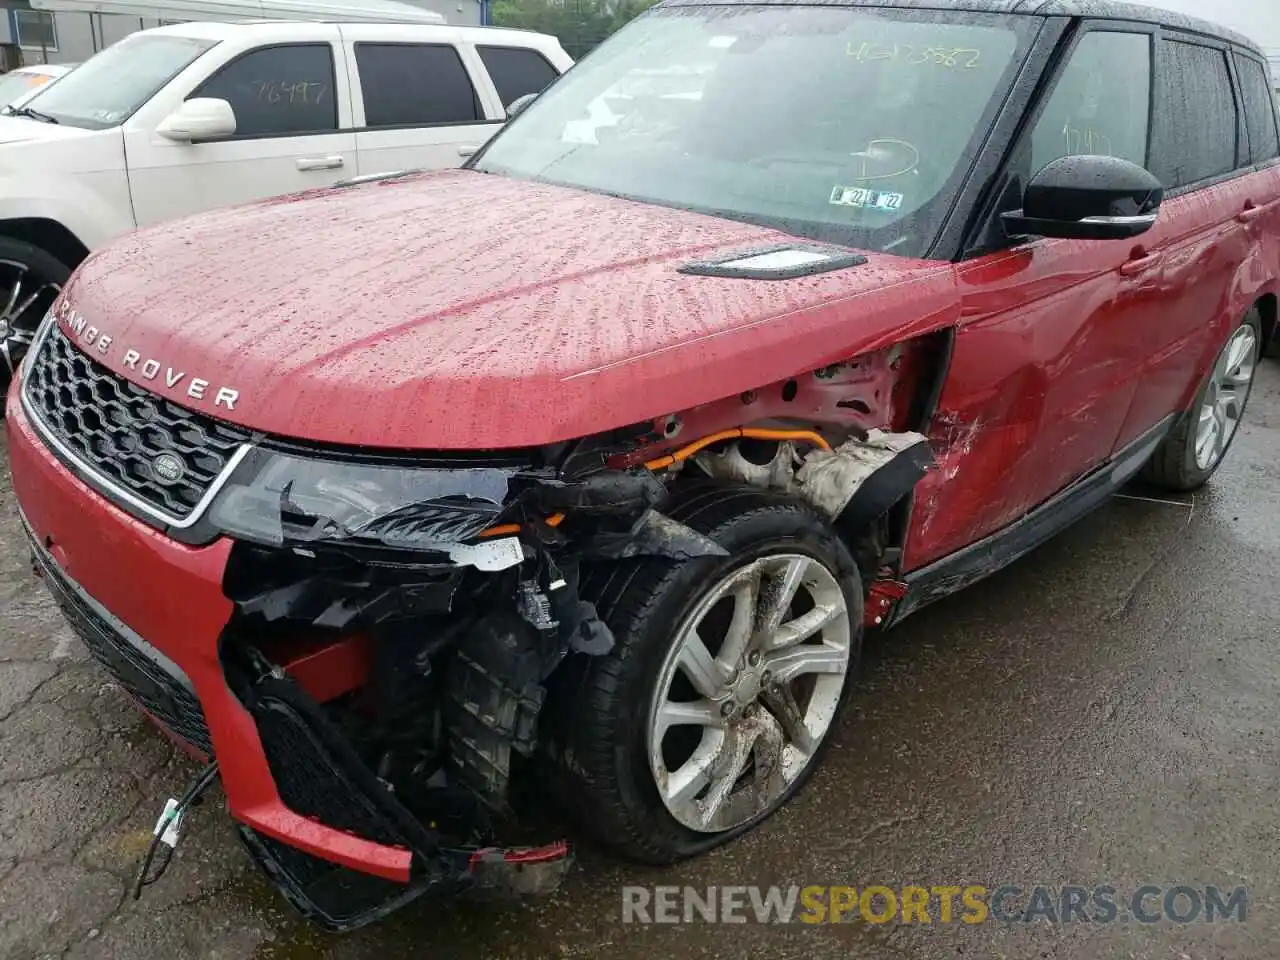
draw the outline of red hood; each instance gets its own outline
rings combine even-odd
[[[691,276],[675,271],[683,262],[793,238],[768,230],[672,209],[464,171],[451,171],[228,208],[137,232],[98,252],[83,265],[66,289],[65,304],[113,340],[96,358],[117,372],[181,404],[269,433],[325,442],[414,449],[496,448],[550,443],[653,418],[811,370],[939,322],[954,302],[951,270],[937,263],[872,255],[869,264],[800,280],[767,281]],[[233,410],[213,406],[218,386],[239,391]],[[142,380],[136,356],[160,361],[160,376]],[[192,400],[186,390],[193,377],[212,384],[203,400]],[[137,351],[133,368],[123,363],[129,350]]]

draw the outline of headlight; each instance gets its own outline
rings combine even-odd
[[[372,546],[424,550],[436,549],[468,539],[494,524],[508,498],[510,481],[518,472],[517,468],[483,467],[433,468],[343,462],[258,450],[245,459],[216,498],[208,517],[226,534],[265,544],[354,541]]]

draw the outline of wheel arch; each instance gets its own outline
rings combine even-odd
[[[47,252],[74,270],[88,255],[88,247],[66,226],[54,219],[42,217],[18,217],[0,220],[0,234],[31,244]]]
[[[911,337],[699,407],[674,413],[646,425],[633,450],[617,458],[617,466],[695,467],[694,483],[710,477],[796,491],[796,464],[777,464],[783,445],[794,441],[795,453],[809,453],[816,444],[838,453],[860,447],[860,466],[836,485],[850,494],[830,511],[830,520],[859,561],[867,581],[876,579],[882,566],[897,571],[910,522],[913,493],[922,475],[924,450],[929,449],[931,426],[950,365],[955,329],[948,327]],[[706,460],[751,447],[748,456],[707,469]],[[687,479],[678,469],[671,488],[678,489]],[[901,455],[918,440],[923,448]]]

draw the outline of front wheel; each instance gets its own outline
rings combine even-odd
[[[1238,430],[1249,398],[1262,342],[1261,318],[1256,308],[1249,312],[1225,343],[1195,397],[1192,406],[1157,450],[1142,472],[1142,478],[1162,487],[1175,491],[1191,491],[1205,484],[1220,465]]]
[[[0,369],[0,390],[7,391],[14,374],[31,344],[38,326],[73,271],[70,267],[40,248],[21,240],[0,236]]]
[[[804,503],[753,489],[707,487],[670,513],[725,546],[731,556],[679,562],[657,559],[621,562],[597,573],[583,586],[618,639],[611,654],[577,663],[578,673],[554,692],[560,723],[551,740],[576,813],[599,840],[627,857],[649,863],[667,863],[705,851],[747,831],[785,804],[813,771],[852,687],[861,647],[862,586],[854,560],[830,526]]]

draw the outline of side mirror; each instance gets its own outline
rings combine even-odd
[[[184,102],[180,107],[161,121],[155,130],[158,134],[168,139],[179,142],[227,137],[236,132],[236,118],[232,107],[226,100],[214,98],[194,98]]]
[[[538,97],[539,93],[530,93],[521,96],[512,101],[506,108],[506,118],[508,122],[513,119]]]
[[[1128,239],[1144,233],[1154,226],[1164,194],[1163,186],[1150,172],[1131,162],[1107,156],[1081,155],[1061,158],[1048,164],[1031,178],[1023,196],[1023,209],[1001,215],[1005,231],[1010,237],[1029,235],[1053,238],[1108,240]]]

